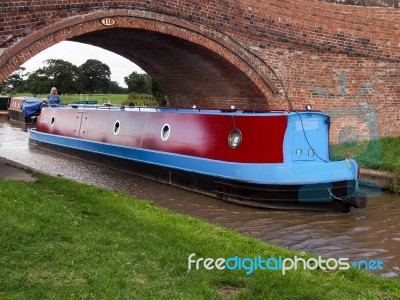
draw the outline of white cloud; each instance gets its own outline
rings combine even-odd
[[[124,81],[124,77],[130,74],[134,71],[141,73],[145,72],[134,63],[119,55],[101,48],[77,42],[64,41],[48,48],[35,56],[26,62],[21,67],[26,67],[26,72],[32,72],[44,66],[44,61],[51,59],[62,59],[70,62],[78,66],[90,59],[96,59],[108,65],[111,71],[111,80],[116,81],[122,86],[126,87]]]

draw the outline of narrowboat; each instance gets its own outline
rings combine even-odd
[[[83,158],[172,185],[228,201],[256,207],[338,211],[349,212],[351,207],[362,208],[367,204],[367,196],[358,190],[359,166],[353,158],[337,161],[330,160],[329,139],[330,117],[319,111],[281,111],[234,109],[206,109],[190,108],[186,109],[87,105],[71,105],[67,106],[44,107],[38,117],[36,128],[30,129],[28,133],[30,142],[42,146],[56,149],[62,153],[68,152]]]
[[[8,108],[9,117],[11,121],[22,123],[31,123],[36,121],[35,117],[39,115],[43,104],[43,99],[39,98],[25,98],[15,97],[11,99]]]

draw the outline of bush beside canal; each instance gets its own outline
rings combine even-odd
[[[19,182],[0,179],[0,269],[0,299],[42,299],[46,298],[63,299],[79,298],[110,299],[120,298],[141,299],[287,299],[398,299],[400,295],[400,281],[396,279],[384,279],[353,269],[346,271],[298,270],[288,271],[284,276],[278,271],[255,271],[250,275],[246,275],[244,270],[188,270],[187,261],[190,253],[196,253],[196,257],[225,258],[236,256],[243,257],[292,257],[296,255],[308,258],[312,256],[266,244],[253,238],[246,237],[232,230],[208,224],[200,220],[174,213],[155,206],[151,202],[139,200],[111,191],[45,175],[35,175],[40,178],[35,182]]]
[[[387,137],[376,140],[346,143],[331,145],[331,151],[332,159],[336,160],[343,159],[349,155],[357,160],[360,164],[362,168],[372,169],[391,172],[395,174],[396,178],[388,189],[400,195],[400,137]]]
[[[331,151],[332,159],[344,159],[348,153],[353,158],[357,159],[361,166],[361,167],[382,170],[400,174],[400,137],[387,137],[377,140],[354,142],[350,142],[331,145]]]

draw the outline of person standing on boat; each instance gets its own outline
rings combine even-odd
[[[60,96],[57,94],[57,90],[56,87],[52,87],[50,93],[51,94],[48,94],[46,98],[47,98],[48,105],[55,105],[60,104],[61,100]]]

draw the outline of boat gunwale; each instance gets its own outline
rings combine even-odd
[[[310,111],[304,110],[276,110],[243,108],[239,109],[197,108],[185,108],[163,107],[132,106],[116,105],[112,106],[104,105],[82,104],[68,104],[66,105],[59,105],[45,106],[41,109],[51,108],[64,109],[71,109],[101,111],[124,111],[128,112],[171,113],[185,114],[206,115],[221,115],[244,116],[284,116],[302,114],[312,114],[327,115],[319,110],[314,110]]]

